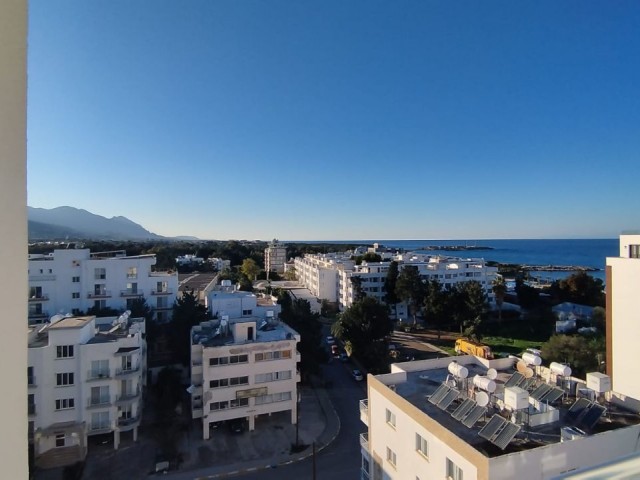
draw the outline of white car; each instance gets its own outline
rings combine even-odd
[[[364,377],[363,376],[360,370],[356,369],[355,369],[353,370],[352,371],[352,375],[355,381],[362,381]]]
[[[327,345],[333,345],[335,344],[335,340],[333,336],[330,335],[326,337],[326,341]]]

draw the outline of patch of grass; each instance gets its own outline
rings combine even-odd
[[[519,354],[528,348],[534,348],[539,349],[543,342],[532,340],[526,340],[517,338],[513,338],[493,336],[482,337],[482,342],[490,347],[494,353],[502,352],[512,354]]]

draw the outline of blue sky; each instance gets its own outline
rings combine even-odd
[[[636,1],[387,1],[112,0],[108,2],[30,0],[28,123],[28,197],[30,206],[47,208],[69,205],[109,217],[123,215],[162,235],[188,235],[216,239],[438,239],[615,237],[623,230],[640,229],[640,34],[640,3]]]

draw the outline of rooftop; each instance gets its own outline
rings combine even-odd
[[[464,379],[457,378],[449,373],[448,366],[452,359],[433,360],[396,364],[392,374],[379,376],[382,382],[389,385],[393,384],[397,394],[408,401],[442,426],[486,456],[493,457],[560,442],[563,428],[568,427],[572,429],[564,431],[587,435],[616,429],[640,423],[640,416],[608,402],[586,389],[586,383],[572,377],[564,377],[548,374],[549,370],[543,367],[535,367],[533,376],[527,378],[515,369],[517,359],[513,358],[510,365],[503,359],[495,361],[482,361],[472,356],[456,357],[456,361],[468,370],[468,377]],[[512,387],[514,383],[528,393],[528,407],[514,412],[505,406],[505,386]],[[475,375],[486,377],[488,373],[494,377],[495,391],[491,394],[473,385]],[[406,381],[395,383],[393,373],[406,371]],[[506,434],[500,439],[495,439],[503,430]],[[478,433],[491,422],[483,432],[484,437]]]
[[[229,320],[229,325],[225,328],[219,320],[215,320],[204,322],[197,326],[193,327],[191,332],[193,345],[199,344],[205,347],[217,347],[227,345],[250,343],[271,342],[294,339],[299,334],[286,324],[277,320],[266,321],[257,317],[244,317]],[[233,335],[233,330],[231,326],[240,323],[256,323],[255,340],[250,340],[236,341]]]

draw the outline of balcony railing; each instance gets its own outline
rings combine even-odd
[[[36,312],[30,311],[28,313],[28,318],[30,319],[34,319],[45,318],[49,317],[49,315],[47,311]]]
[[[154,310],[159,311],[170,310],[174,307],[166,305],[164,306],[158,306],[154,307]]]
[[[92,299],[99,298],[108,298],[112,296],[111,291],[107,290],[98,290],[100,291],[96,291],[88,293],[88,298]]]
[[[360,444],[363,449],[367,451],[369,451],[368,433],[361,433],[359,437],[360,437]]]
[[[36,415],[36,405],[34,404],[28,404],[28,415]]]
[[[368,399],[362,399],[364,400],[360,400],[359,405],[361,414],[367,416],[368,418]]]
[[[55,281],[56,279],[56,275],[54,274],[34,274],[28,276],[28,280],[31,281]]]
[[[154,295],[170,295],[173,293],[172,289],[166,288],[162,288],[164,289],[155,289],[151,291],[151,294]]]
[[[38,302],[47,301],[49,300],[49,296],[45,294],[40,294],[42,295],[33,296],[29,297],[28,301],[31,302]]]
[[[129,289],[125,290],[121,290],[120,292],[120,296],[123,297],[142,297],[143,293],[140,291]]]
[[[104,397],[94,398],[90,398],[87,403],[87,407],[95,407],[106,406],[111,404],[111,400],[110,396],[102,396]]]
[[[136,417],[124,418],[118,418],[118,426],[120,427],[124,427],[132,425],[139,421],[139,417],[137,415]]]
[[[91,423],[89,427],[89,430],[93,432],[104,430],[111,430],[111,423],[109,422],[100,422],[98,423]]]
[[[106,369],[108,370],[89,370],[87,376],[87,380],[97,380],[106,379],[110,378],[111,374],[110,375],[110,370]]]
[[[140,368],[140,364],[136,364],[138,365],[131,365],[130,367],[117,369],[115,374],[117,378],[119,376],[124,376],[132,374],[139,372]]]
[[[123,402],[132,401],[140,397],[140,390],[138,387],[137,389],[130,391],[124,392],[117,396],[116,398],[116,402]]]

